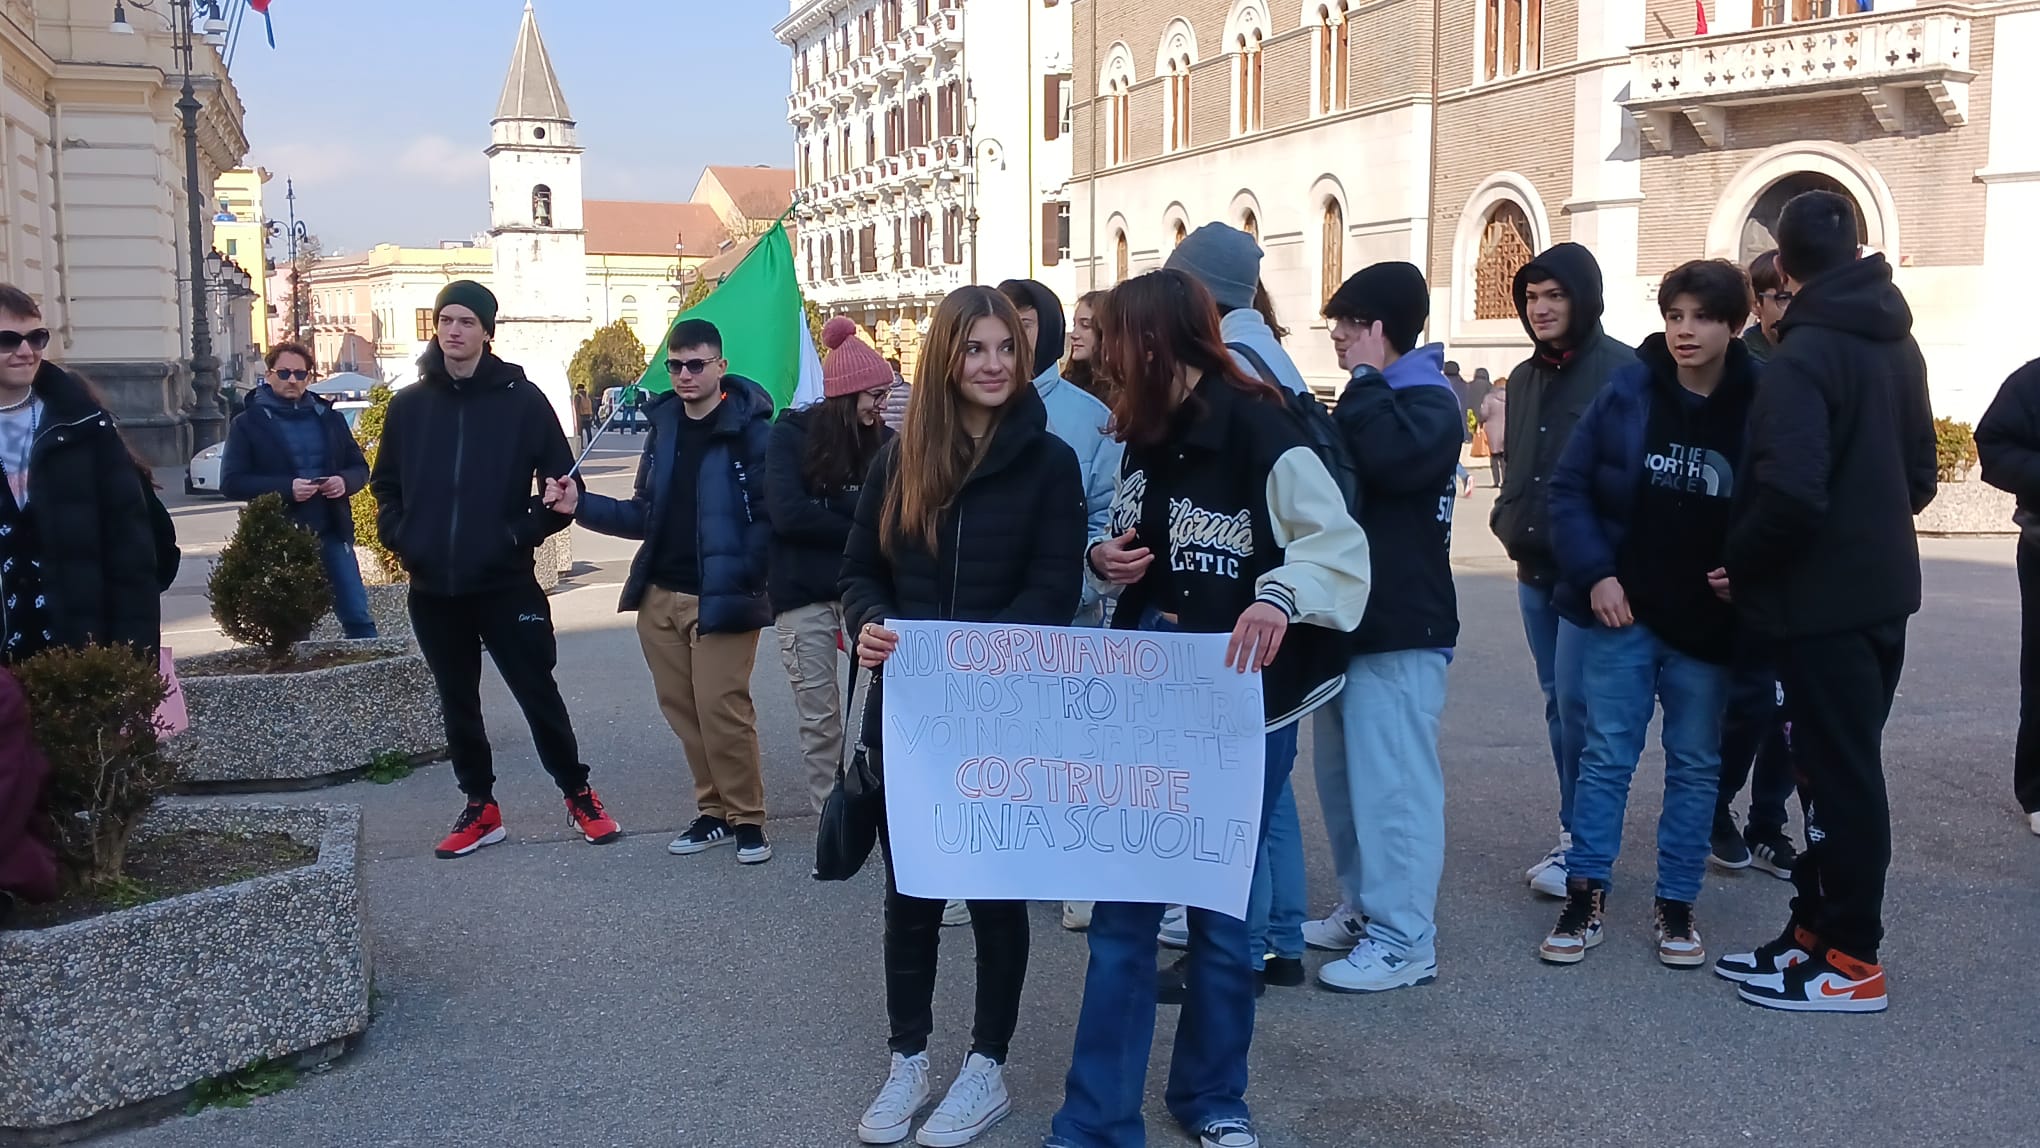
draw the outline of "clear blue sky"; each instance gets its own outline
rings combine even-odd
[[[379,241],[424,244],[470,236],[487,228],[488,185],[483,151],[515,42],[525,0],[273,0],[277,50],[271,51],[252,12],[231,67],[245,107],[251,162],[273,172],[264,205],[272,219],[285,217],[284,180],[295,178],[299,213],[329,249],[360,250]],[[539,25],[579,128],[588,198],[683,200],[706,164],[791,164],[791,129],[784,116],[790,54],[770,33],[788,9],[781,0],[535,0]]]

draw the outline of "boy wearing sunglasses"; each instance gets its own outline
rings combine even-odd
[[[355,554],[351,496],[368,483],[368,463],[345,420],[326,399],[309,391],[315,376],[312,351],[293,341],[274,344],[265,357],[267,375],[230,426],[221,461],[220,489],[227,498],[246,502],[268,492],[282,495],[294,520],[320,538],[323,563],[332,588],[335,614],[347,639],[375,639],[377,635]]]
[[[442,858],[460,857],[505,839],[480,697],[481,652],[487,649],[532,730],[541,763],[564,794],[571,821],[589,844],[613,843],[622,833],[591,787],[567,709],[554,676],[558,650],[548,600],[535,578],[534,551],[541,541],[572,524],[533,497],[535,485],[568,473],[575,460],[551,400],[519,368],[490,352],[498,308],[496,297],[480,283],[461,279],[441,290],[434,307],[435,337],[419,360],[419,382],[397,393],[389,407],[370,486],[378,504],[378,533],[411,575],[409,610],[418,644],[438,687],[456,777],[469,803],[435,853]]]
[[[760,751],[750,685],[760,631],[774,621],[766,591],[770,534],[763,485],[774,403],[759,385],[727,370],[721,333],[706,320],[690,319],[676,324],[665,349],[673,390],[644,404],[648,433],[631,499],[620,500],[582,491],[571,477],[547,484],[545,504],[599,533],[643,541],[623,588],[619,610],[637,612],[637,629],[663,714],[682,743],[693,779],[698,817],[668,848],[675,855],[693,855],[734,840],[738,863],[758,864],[769,860]]]

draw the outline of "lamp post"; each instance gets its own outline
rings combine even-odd
[[[977,207],[976,198],[981,149],[988,149],[997,161],[999,170],[1004,170],[1003,145],[995,138],[977,140],[976,129],[978,116],[973,83],[966,79],[965,88],[964,143],[970,159],[970,165],[964,176],[964,190],[966,203],[966,221],[970,254],[970,282],[978,283],[978,233],[980,216]]]
[[[205,36],[210,43],[226,31],[217,0],[166,0],[174,54],[182,70],[182,87],[177,105],[184,133],[191,311],[190,365],[194,405],[190,419],[196,448],[208,447],[223,439],[225,418],[218,401],[220,387],[219,364],[213,353],[204,262],[205,245],[201,208],[206,198],[200,183],[197,115],[201,108],[195,92],[195,3],[203,3],[206,16]],[[110,31],[131,36],[134,30],[127,19],[126,4],[162,15],[154,0],[115,0]]]

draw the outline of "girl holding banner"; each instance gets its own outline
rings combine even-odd
[[[1334,481],[1275,387],[1241,372],[1225,346],[1213,297],[1196,279],[1165,269],[1123,282],[1106,298],[1098,336],[1102,366],[1119,388],[1113,421],[1126,448],[1108,539],[1093,541],[1088,562],[1094,576],[1122,588],[1113,628],[1232,634],[1226,663],[1241,672],[1260,671],[1268,725],[1261,833],[1294,761],[1297,721],[1343,688],[1344,633],[1358,627],[1367,601],[1370,572],[1367,543]],[[1045,1148],[1128,1148],[1146,1143],[1141,1111],[1156,1008],[1155,936],[1164,905],[1099,902],[1089,930],[1090,962],[1063,1104]],[[1165,1099],[1172,1114],[1206,1148],[1258,1148],[1244,1096],[1255,1007],[1255,982],[1244,921],[1192,907],[1184,1005]]]
[[[1064,626],[1076,612],[1082,596],[1080,565],[1087,529],[1085,495],[1075,452],[1048,430],[1046,409],[1029,379],[1032,347],[1014,306],[991,288],[969,285],[947,296],[932,319],[900,436],[881,451],[864,484],[843,565],[842,598],[860,666],[876,671],[890,657],[899,639],[884,623],[906,618]],[[1030,944],[1025,903],[975,900],[969,904],[977,951],[976,1011],[971,1051],[946,1097],[919,1131],[917,1143],[934,1148],[967,1144],[1010,1110],[1002,1068],[1017,1021]],[[901,895],[895,880],[888,831],[882,822],[879,837],[887,857],[884,957],[892,1058],[888,1079],[859,1122],[858,1136],[867,1145],[903,1141],[931,1093],[928,1045],[943,902]],[[880,689],[873,686],[864,715],[864,744],[877,752],[882,732]]]

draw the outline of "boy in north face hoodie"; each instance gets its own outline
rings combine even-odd
[[[1550,480],[1577,421],[1614,372],[1636,360],[1635,349],[1605,334],[1601,326],[1604,304],[1602,273],[1590,251],[1578,244],[1562,242],[1525,264],[1512,282],[1519,318],[1536,345],[1531,357],[1508,374],[1509,414],[1503,451],[1509,462],[1491,517],[1491,527],[1517,565],[1519,605],[1545,703],[1546,722],[1558,779],[1561,834],[1558,845],[1525,873],[1533,890],[1560,899],[1566,895],[1565,855],[1569,844],[1573,786],[1583,739],[1584,709],[1578,688],[1577,629],[1562,619],[1552,600],[1559,572],[1550,534],[1547,499]]]

